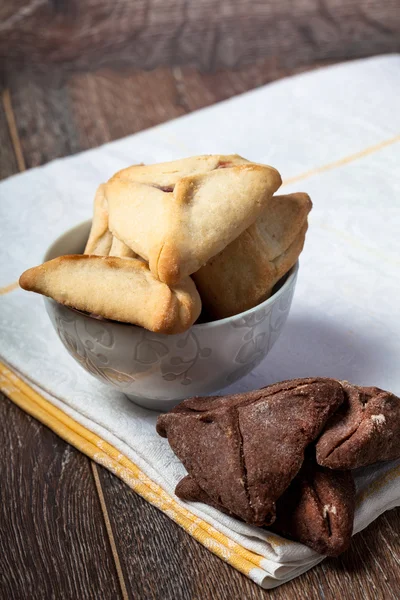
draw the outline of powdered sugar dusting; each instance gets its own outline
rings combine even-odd
[[[381,425],[385,423],[386,421],[386,419],[384,415],[383,414],[379,414],[377,415],[373,415],[371,416],[371,420],[378,425]]]
[[[329,505],[324,505],[323,510],[323,515],[324,519],[326,517],[328,513],[337,514],[337,509],[335,505],[331,505],[327,504]]]

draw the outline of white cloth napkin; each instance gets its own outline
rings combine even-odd
[[[263,363],[228,391],[243,391],[284,379],[317,375],[346,379],[356,384],[376,385],[400,395],[400,109],[400,55],[391,55],[339,65],[283,80],[222,103],[99,148],[11,177],[0,184],[1,259],[0,287],[10,285],[26,268],[40,263],[49,244],[67,229],[91,216],[94,189],[120,168],[138,162],[148,163],[205,153],[239,153],[250,159],[276,166],[288,182],[281,191],[308,191],[314,203],[293,306],[283,334]],[[0,355],[7,364],[41,388],[56,406],[118,449],[170,495],[185,472],[164,439],[159,438],[154,430],[157,414],[138,407],[84,372],[65,351],[51,326],[40,297],[19,289],[0,296]],[[272,545],[266,531],[248,526],[205,505],[194,503],[185,506],[242,546],[265,557],[249,576],[263,587],[272,588],[300,574],[323,558],[301,544]],[[354,532],[360,531],[384,511],[400,504],[400,461],[358,470],[356,480],[360,500],[356,514]]]

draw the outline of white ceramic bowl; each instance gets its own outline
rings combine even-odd
[[[298,268],[297,263],[280,284],[273,296],[254,308],[234,316],[213,322],[196,324],[183,334],[173,335],[157,334],[133,325],[98,319],[45,298],[46,309],[53,325],[65,347],[81,366],[97,378],[127,395],[134,402],[144,407],[159,410],[168,410],[184,398],[214,393],[246,375],[266,356],[279,336],[288,316],[296,283]],[[46,253],[45,261],[61,255],[82,253],[90,228],[90,220],[75,227],[56,240]]]

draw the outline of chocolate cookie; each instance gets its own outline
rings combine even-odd
[[[346,550],[350,543],[352,533],[355,508],[355,485],[351,471],[334,471],[318,466],[313,457],[309,457],[304,463],[302,468],[283,495],[278,501],[276,507],[276,520],[270,529],[283,536],[302,543],[310,547],[319,553],[330,556],[335,556]]]
[[[275,518],[275,502],[281,496],[301,467],[305,449],[319,434],[329,418],[343,401],[343,388],[333,379],[309,378],[283,382],[252,392],[222,397],[193,398],[183,402],[170,412],[157,418],[157,432],[167,438],[172,448],[201,489],[216,503],[248,523],[260,526],[272,523]]]
[[[341,382],[345,393],[345,401],[336,413],[331,417],[317,443],[317,460],[320,465],[335,469],[351,469],[371,464],[380,461],[396,459],[400,457],[400,399],[394,395],[375,387],[359,387],[346,382]]]
[[[276,521],[268,528],[283,536],[306,545],[324,555],[335,556],[344,551],[349,545],[352,533],[355,505],[355,486],[351,471],[334,471],[321,467],[313,460],[308,459],[276,504]],[[178,497],[186,501],[202,502],[234,517],[225,507],[213,501],[200,487],[189,474],[178,483],[175,492]]]
[[[212,500],[208,494],[204,491],[190,475],[187,475],[178,483],[175,489],[175,494],[181,499],[186,501],[201,502],[232,516],[236,516],[231,513],[222,505]]]

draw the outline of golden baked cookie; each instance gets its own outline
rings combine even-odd
[[[237,314],[253,307],[262,302],[270,296],[275,285],[295,263],[303,248],[307,226],[307,216],[313,206],[309,197],[306,193],[296,193],[286,195],[274,196],[257,220],[251,226],[192,276],[201,295],[203,306],[212,318],[222,318]]]
[[[90,254],[102,256],[107,256],[109,253],[113,239],[108,227],[108,212],[107,203],[104,194],[104,185],[102,184],[97,189],[94,201],[93,217],[91,229],[87,243],[83,254]]]
[[[172,288],[157,280],[143,261],[131,258],[106,257],[81,255],[71,255],[60,257],[28,270],[21,275],[20,286],[25,290],[37,292],[50,297],[60,303],[76,309],[101,316],[108,319],[139,325],[151,331],[169,334],[182,333],[195,322],[201,312],[201,301],[193,281],[188,277]]]
[[[110,232],[136,253],[147,261],[152,272],[159,280],[172,286],[182,278],[193,273],[229,244],[251,225],[268,206],[273,194],[281,184],[280,175],[274,168],[250,162],[236,155],[208,155],[154,165],[137,165],[119,172],[106,184],[104,190],[108,204]]]
[[[112,242],[111,247],[109,252],[109,256],[119,257],[124,258],[137,258],[137,255],[124,243],[114,236],[112,236]]]

